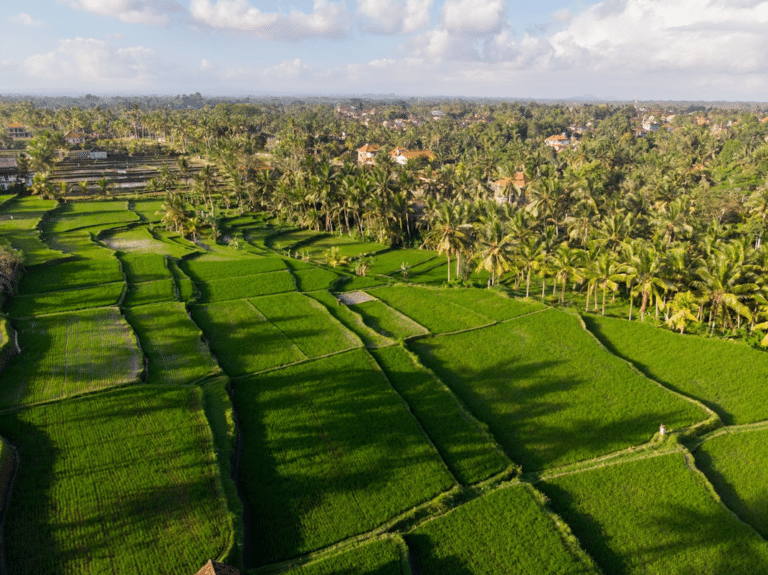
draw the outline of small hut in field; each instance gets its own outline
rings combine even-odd
[[[236,567],[217,562],[210,559],[208,561],[195,575],[240,575],[240,571]]]

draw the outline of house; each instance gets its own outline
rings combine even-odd
[[[70,131],[65,135],[65,139],[68,144],[73,145],[81,144],[85,142],[87,135],[83,132]]]
[[[210,559],[208,561],[195,575],[240,575],[240,571],[236,567],[217,562]]]
[[[390,155],[394,161],[404,166],[410,160],[414,160],[420,157],[426,157],[431,161],[435,159],[435,155],[429,150],[417,151],[408,150],[404,148],[396,148],[390,152]]]
[[[444,111],[438,110],[432,110],[431,113],[433,120],[438,120],[442,118],[446,115]]]
[[[492,182],[491,187],[494,192],[494,198],[498,204],[505,201],[510,202],[513,200],[513,194],[516,188],[523,192],[527,183],[523,172],[517,171],[513,176],[509,176]]]
[[[30,137],[30,134],[23,125],[17,122],[13,122],[6,127],[7,135],[12,138],[23,138]]]
[[[379,153],[381,148],[379,146],[373,145],[367,143],[357,150],[358,154],[358,163],[365,165],[374,165],[376,155]]]
[[[88,151],[83,151],[77,152],[76,157],[79,159],[89,159],[93,160],[100,159],[107,159],[107,152],[99,148],[94,148]]]
[[[563,134],[554,135],[549,137],[545,139],[545,143],[549,146],[554,148],[556,152],[560,152],[569,146],[570,141],[564,132]]]
[[[0,158],[0,189],[7,190],[14,185],[19,184],[29,186],[32,184],[32,179],[31,174],[22,174],[19,170],[18,162],[16,158]]]

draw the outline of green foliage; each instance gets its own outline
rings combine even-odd
[[[238,376],[304,360],[306,356],[293,343],[247,300],[239,300],[230,302],[192,307],[191,311],[194,322],[202,329],[211,348],[225,372],[231,376]]]
[[[116,308],[102,308],[74,313],[58,314],[16,322],[22,352],[3,372],[0,405],[7,406],[27,404],[67,397],[113,386],[137,381],[142,368],[142,361],[134,335]]]
[[[371,294],[403,313],[428,329],[433,333],[440,333],[457,331],[489,324],[492,320],[468,308],[452,302],[442,297],[444,292],[451,291],[447,290],[436,291],[424,288],[405,286],[393,286],[371,290]]]
[[[581,550],[576,551],[564,544],[562,533],[540,503],[532,487],[524,484],[502,488],[467,503],[432,521],[427,522],[407,535],[406,540],[423,575],[444,575],[448,573],[459,575],[496,575],[504,572],[525,575],[553,574],[597,575],[599,571],[589,557]]]
[[[295,284],[292,274],[286,270],[275,272],[229,278],[218,280],[211,280],[198,284],[201,294],[201,302],[206,303],[219,302],[293,291],[295,290]]]
[[[217,558],[226,551],[232,537],[232,527],[216,477],[211,434],[202,411],[202,394],[198,388],[168,389],[146,388],[112,392],[1,415],[0,433],[16,445],[22,460],[5,526],[6,556],[10,573],[102,574],[107,573],[193,573],[210,557]]]
[[[512,464],[503,454],[480,422],[466,412],[453,395],[437,378],[422,366],[402,346],[392,346],[387,348],[372,350],[372,354],[397,392],[405,399],[414,414],[456,478],[463,484],[475,483],[503,470]]]
[[[285,572],[292,575],[403,575],[401,564],[404,552],[404,543],[398,538],[386,538],[376,540],[343,552],[331,555],[291,569]],[[261,573],[257,569],[256,574]]]
[[[94,308],[106,306],[113,306],[117,304],[126,286],[122,281],[86,288],[60,291],[29,295],[17,296],[12,299],[8,308],[9,315],[17,318]]]
[[[187,315],[184,303],[163,303],[155,305],[147,305],[124,310],[126,319],[135,331],[140,341],[142,350],[148,359],[147,383],[178,384],[185,384],[219,371],[218,366],[202,339],[202,332]]]
[[[710,486],[682,453],[673,453],[593,469],[548,480],[538,486],[551,500],[553,509],[565,520],[586,550],[606,573],[647,574],[692,573],[735,574],[768,570],[768,545],[751,528],[740,521],[716,500]]]
[[[766,499],[765,470],[768,463],[768,429],[753,429],[735,430],[731,433],[719,433],[705,441],[694,453],[697,465],[710,480],[728,508],[735,512],[739,518],[754,527],[765,539],[768,534],[768,499]]]
[[[418,265],[433,260],[437,263],[442,260],[437,260],[438,256],[436,251],[431,250],[409,249],[401,249],[397,250],[391,250],[373,255],[373,262],[369,271],[370,275],[377,274],[383,274],[388,275],[400,273],[400,266],[403,261],[408,261],[411,266],[411,274]]]
[[[304,292],[329,289],[339,278],[339,274],[320,268],[301,270],[293,272],[297,285],[299,291]]]
[[[577,317],[557,310],[549,310],[486,328],[453,335],[421,339],[408,343],[425,365],[433,369],[481,421],[485,422],[512,460],[529,471],[555,467],[584,460],[646,442],[654,435],[662,422],[670,431],[706,419],[704,411],[638,375],[622,361],[602,349],[582,327]]]
[[[240,486],[250,513],[260,519],[254,523],[245,546],[255,564],[264,564],[290,558],[368,530],[449,488],[454,481],[437,454],[386,379],[365,351],[359,350],[337,355],[238,381],[235,387],[234,400],[243,436],[243,449],[239,475]]]
[[[360,315],[367,326],[388,338],[399,339],[427,333],[425,328],[399,312],[379,301],[370,301],[358,304],[349,307]]]
[[[609,349],[632,362],[647,375],[672,388],[698,399],[715,411],[726,424],[754,422],[768,418],[768,407],[757,398],[766,396],[764,390],[768,375],[768,354],[742,344],[715,339],[677,334],[640,323],[601,317],[585,317],[585,323]]]

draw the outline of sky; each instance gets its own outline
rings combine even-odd
[[[768,101],[768,0],[608,0],[598,3],[580,0],[36,0],[3,0],[0,12],[0,94],[97,95],[168,95],[200,93],[206,96],[331,96],[381,94],[432,97],[482,97],[554,99],[592,96],[604,99],[641,100]]]

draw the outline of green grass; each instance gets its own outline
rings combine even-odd
[[[180,261],[180,268],[193,280],[201,282],[226,278],[231,278],[284,270],[287,269],[285,261],[277,257],[263,257],[251,256],[246,258],[233,260],[209,259],[199,258]]]
[[[28,268],[19,287],[19,294],[26,295],[93,286],[115,282],[123,282],[123,277],[120,267],[120,262],[114,258],[109,259],[68,261],[54,265],[40,265]]]
[[[417,504],[427,501],[452,486],[454,480],[400,399],[366,351],[356,350],[238,381],[235,387],[234,399],[243,439],[242,457],[238,475],[240,488],[254,521],[245,547],[251,554],[247,564],[262,565],[294,557],[369,530]]]
[[[65,233],[55,234],[44,234],[41,238],[53,249],[68,255],[76,255],[88,259],[99,259],[108,258],[110,259],[114,257],[114,251],[99,244],[94,238],[94,233],[87,231],[80,230]]]
[[[339,291],[354,291],[383,285],[387,285],[389,280],[381,276],[373,276],[371,275],[363,276],[340,274],[342,277],[336,288]]]
[[[345,551],[325,557],[316,560],[290,569],[284,572],[294,575],[404,575],[402,565],[406,551],[405,546],[401,539],[389,537],[384,539],[379,539]],[[265,570],[256,570],[254,574],[269,573]]]
[[[400,249],[398,250],[391,250],[377,254],[373,256],[373,263],[369,271],[372,275],[375,274],[392,275],[398,278],[402,277],[400,269],[402,263],[408,263],[412,268],[438,257],[436,252],[431,250],[409,249]]]
[[[665,390],[631,370],[626,363],[607,352],[583,329],[578,317],[556,310],[549,310],[509,322],[465,333],[417,340],[409,344],[424,364],[433,369],[481,421],[485,422],[512,460],[530,471],[573,463],[646,442],[656,433],[660,424],[665,423],[670,431],[690,425],[707,417],[704,410]]]
[[[367,326],[388,338],[398,339],[427,333],[426,329],[412,320],[383,303],[379,301],[370,301],[350,306],[350,309],[360,314],[364,322]]]
[[[167,264],[167,258],[161,254],[149,253],[124,253],[119,256],[122,263],[123,270],[129,283],[137,283],[164,280],[172,277]]]
[[[719,434],[706,440],[694,453],[697,465],[709,479],[727,506],[743,520],[755,528],[764,538],[768,537],[768,491],[765,478],[765,470],[768,463],[768,429],[746,429],[736,432]]]
[[[2,373],[2,389],[0,393],[0,406],[12,406],[63,398],[138,380],[138,376],[142,369],[142,359],[133,333],[116,308],[104,308],[73,313],[59,314],[15,322],[22,352]]]
[[[62,253],[52,249],[40,239],[40,232],[37,226],[44,218],[46,213],[58,206],[57,202],[50,200],[45,200],[37,196],[28,196],[24,197],[15,197],[4,202],[0,207],[0,240],[7,242],[24,252],[25,265],[31,266],[62,257]]]
[[[13,297],[7,310],[10,316],[19,318],[32,316],[116,305],[121,297],[125,284],[121,281],[87,288],[66,290],[41,294],[25,295]]]
[[[60,233],[87,227],[115,227],[119,225],[139,221],[139,217],[133,212],[127,209],[127,203],[123,201],[112,200],[102,201],[95,201],[91,200],[87,202],[67,202],[51,217],[46,227],[46,232]]]
[[[341,257],[351,258],[360,254],[372,253],[387,249],[386,245],[361,241],[347,236],[340,236],[328,234],[323,234],[300,246],[298,250],[308,252],[310,256],[316,259],[323,259],[326,252],[333,247],[338,248],[338,252]]]
[[[0,416],[0,433],[16,444],[22,461],[5,523],[6,555],[10,573],[78,575],[180,573],[193,573],[211,557],[216,558],[226,551],[232,539],[232,528],[219,487],[211,434],[203,414],[201,390],[193,388],[171,389],[144,388],[118,391],[26,410]]]
[[[428,329],[431,333],[441,333],[458,331],[493,323],[491,319],[467,308],[451,302],[442,297],[444,290],[439,291],[430,289],[411,286],[391,286],[389,287],[370,290],[370,294],[378,298],[391,307],[396,309]]]
[[[679,452],[671,454],[617,464],[551,479],[537,485],[551,500],[552,509],[565,520],[586,550],[606,573],[666,575],[672,573],[681,575],[705,573],[715,575],[768,572],[768,545],[752,528],[741,522],[717,501],[709,483],[693,467],[686,454]]]
[[[464,410],[450,391],[432,374],[417,362],[415,358],[399,345],[370,351],[395,389],[406,401],[455,477],[462,483],[467,484],[478,482],[504,470],[511,464],[481,424]]]
[[[237,376],[267,369],[307,359],[305,355],[278,329],[270,322],[249,301],[242,300],[217,304],[192,306],[191,312],[195,323],[200,326],[221,366],[229,376]]]
[[[585,316],[585,323],[609,349],[632,362],[647,375],[670,387],[700,400],[718,414],[726,425],[748,423],[768,418],[768,392],[765,387],[768,376],[768,354],[743,344],[716,339],[682,335],[637,322],[593,316]]]
[[[262,297],[249,300],[271,323],[295,344],[304,355],[311,358],[361,346],[361,341],[330,316],[326,308],[313,299],[294,292],[293,293]]]
[[[178,293],[180,302],[192,302],[197,301],[200,295],[199,291],[195,282],[188,277],[178,266],[178,261],[174,259],[169,259],[167,262],[169,270],[174,279]]]
[[[384,336],[365,325],[361,316],[353,311],[345,305],[339,305],[336,296],[326,291],[316,291],[306,295],[312,298],[323,304],[332,316],[361,339],[366,347],[370,348],[383,347],[396,343],[391,339]]]
[[[305,292],[329,289],[333,283],[339,279],[339,275],[329,270],[318,268],[294,271],[293,274],[296,279],[296,283],[299,291]]]
[[[149,222],[160,222],[163,216],[162,207],[166,200],[144,199],[134,200],[134,210],[139,217]]]
[[[202,339],[202,332],[188,316],[184,304],[178,303],[165,303],[132,308],[125,311],[126,319],[138,335],[142,350],[148,359],[147,383],[178,384],[185,384],[219,371],[218,366]]]
[[[503,321],[546,308],[543,304],[531,301],[512,299],[492,289],[464,288],[453,288],[434,291],[441,301],[447,301],[471,310],[494,321]]]
[[[598,575],[599,571],[586,553],[564,543],[563,536],[555,522],[543,508],[540,496],[528,485],[523,484],[500,489],[469,502],[434,520],[427,522],[405,536],[421,575],[496,575],[500,574],[535,575],[549,574]]]
[[[294,291],[295,283],[293,276],[286,270],[260,274],[228,278],[219,280],[212,280],[197,284],[201,293],[201,302],[206,303],[219,302]]]
[[[155,239],[146,226],[139,226],[126,230],[120,229],[113,232],[112,231],[102,234],[102,241],[111,249],[125,253],[139,253],[143,255],[155,254],[160,255],[183,255],[188,252],[185,250],[181,250],[181,254],[177,254],[180,250],[169,245],[168,243]]]
[[[154,281],[128,285],[126,296],[123,305],[125,307],[131,307],[164,302],[177,302],[175,282],[171,279]]]
[[[311,230],[289,230],[271,236],[266,240],[266,244],[270,247],[277,250],[302,250],[301,245],[308,242],[313,238],[319,238],[325,235]]]

